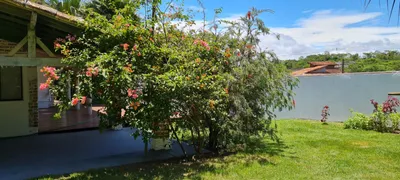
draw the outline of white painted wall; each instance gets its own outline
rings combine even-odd
[[[0,138],[8,137],[21,136],[25,135],[34,134],[38,132],[38,128],[29,128],[29,114],[28,110],[29,100],[29,80],[36,77],[36,69],[34,68],[23,67],[22,71],[23,83],[23,100],[19,101],[0,101]]]

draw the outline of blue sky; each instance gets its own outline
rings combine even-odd
[[[281,40],[279,41],[271,37],[263,37],[261,45],[264,47],[274,51],[281,59],[296,58],[310,54],[321,53],[328,51],[332,53],[339,52],[360,53],[378,50],[382,51],[387,50],[396,50],[400,49],[400,27],[397,27],[397,6],[395,9],[394,16],[389,24],[388,21],[389,18],[385,0],[381,0],[381,8],[379,5],[379,0],[374,0],[366,10],[364,7],[364,0],[203,0],[206,12],[208,18],[212,18],[214,9],[222,7],[223,11],[219,18],[224,18],[235,19],[240,15],[244,15],[251,7],[255,7],[259,9],[271,9],[276,12],[272,14],[266,13],[261,16],[269,28],[275,33],[281,34]],[[200,8],[196,0],[185,0],[185,6],[194,9]]]
[[[255,7],[259,9],[271,9],[276,12],[273,14],[264,14],[265,21],[269,26],[290,27],[300,18],[309,16],[310,13],[322,10],[328,10],[347,11],[347,13],[354,12],[381,12],[386,13],[382,15],[380,25],[384,26],[388,26],[388,17],[385,0],[381,0],[381,7],[379,7],[379,0],[374,0],[366,10],[364,7],[364,0],[203,0],[203,4],[207,10],[209,16],[212,16],[212,10],[221,7],[223,8],[223,17],[239,14],[245,14],[251,7]],[[199,7],[196,0],[187,0],[184,4],[188,7]],[[398,19],[393,19],[389,25],[396,25]]]

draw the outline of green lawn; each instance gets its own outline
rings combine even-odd
[[[267,138],[249,151],[228,156],[203,159],[195,161],[183,162],[178,160],[158,163],[133,165],[82,172],[61,176],[55,176],[46,179],[219,179],[325,179],[400,179],[400,135],[379,133],[370,131],[352,130],[344,130],[342,124],[336,123],[329,123],[329,125],[323,125],[319,122],[313,121],[291,120],[278,121],[279,133],[284,143],[280,144],[274,143]]]

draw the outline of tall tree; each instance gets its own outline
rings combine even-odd
[[[59,11],[73,15],[77,16],[78,14],[79,16],[79,9],[81,6],[81,0],[44,0],[46,4],[53,8],[58,10]]]

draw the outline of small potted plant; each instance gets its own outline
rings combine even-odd
[[[321,116],[322,116],[321,122],[324,122],[322,123],[327,124],[326,121],[327,123],[328,117],[329,116],[330,116],[329,110],[329,106],[325,105],[322,110]]]

